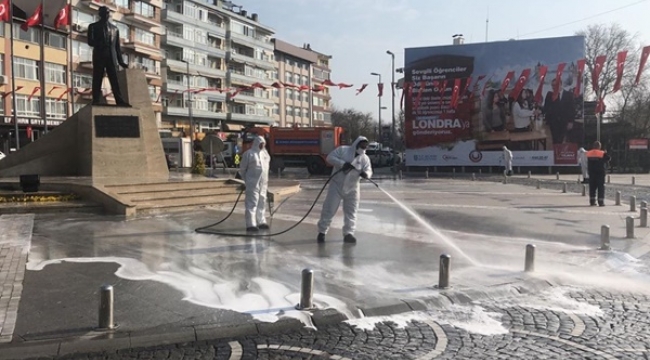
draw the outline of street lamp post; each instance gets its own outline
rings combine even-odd
[[[395,124],[396,120],[395,115],[395,90],[396,86],[395,79],[395,54],[389,50],[386,51],[387,55],[388,53],[391,57],[392,70],[391,72],[392,76],[391,87],[392,102],[391,109],[392,114],[391,141],[391,147],[393,152],[396,152],[395,145]],[[396,162],[393,162],[394,171],[396,171]]]
[[[187,96],[188,112],[190,127],[190,136],[192,152],[192,158],[191,163],[193,168],[195,164],[194,136],[194,132],[193,109],[191,96],[190,77],[190,63],[186,60],[182,60],[182,62],[186,63],[187,88]]]
[[[382,137],[381,116],[382,105],[381,100],[381,96],[378,96],[378,131],[379,141],[378,141],[381,145],[382,141]],[[371,75],[376,76],[378,76],[378,84],[381,84],[381,74],[373,72]]]

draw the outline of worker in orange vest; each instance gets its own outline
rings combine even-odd
[[[592,149],[586,153],[588,164],[589,187],[590,205],[592,206],[596,206],[596,198],[598,201],[598,206],[605,206],[604,202],[605,192],[605,179],[607,168],[607,164],[611,159],[606,151],[601,150],[601,142],[595,141]]]

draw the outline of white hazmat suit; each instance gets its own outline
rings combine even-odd
[[[270,161],[270,156],[264,146],[267,143],[263,137],[257,136],[254,140],[251,148],[242,155],[239,172],[245,183],[246,188],[245,193],[245,217],[247,230],[255,231],[258,227],[264,229],[269,228],[266,224],[265,213],[268,184],[268,177]]]
[[[345,241],[355,242],[353,235],[356,227],[356,217],[360,199],[360,181],[361,173],[365,173],[369,179],[372,175],[372,166],[369,157],[365,154],[365,150],[357,149],[358,145],[363,141],[368,142],[367,138],[360,136],[349,146],[341,146],[332,151],[327,158],[327,162],[334,166],[333,173],[339,172],[331,179],[326,199],[323,204],[320,220],[318,224],[319,238],[319,242],[324,241],[324,236],[327,232],[332,220],[339,208],[341,201],[343,201],[344,220],[343,233]],[[346,163],[350,163],[355,169],[337,172],[342,169]]]
[[[512,173],[512,162],[513,156],[511,151],[505,146],[503,148],[503,154],[505,166],[505,174],[507,175],[511,175]]]
[[[588,171],[588,162],[587,151],[583,148],[581,147],[578,151],[577,153],[578,163],[581,168],[582,175],[583,179],[583,182],[587,182],[589,178]]]

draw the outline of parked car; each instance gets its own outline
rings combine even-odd
[[[0,152],[0,160],[1,160],[7,156],[3,153],[1,152]]]

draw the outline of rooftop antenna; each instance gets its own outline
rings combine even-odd
[[[489,4],[487,10],[486,23],[485,38],[485,42],[488,42],[489,23]]]

